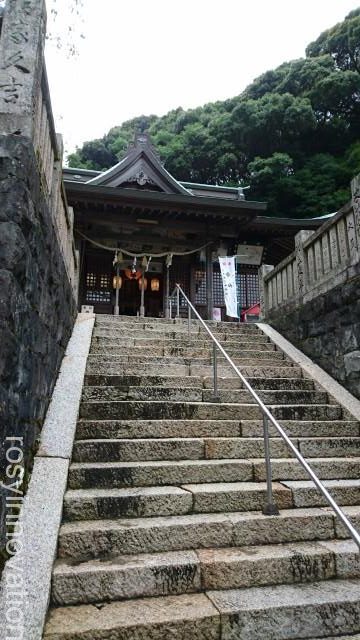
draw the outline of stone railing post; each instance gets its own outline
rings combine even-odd
[[[43,58],[46,24],[46,12],[44,0],[6,0],[0,43],[0,134],[14,134],[33,139],[34,135],[34,121],[37,98],[39,94],[43,64]]]
[[[352,203],[354,215],[355,231],[357,246],[358,255],[360,252],[360,173],[351,181]]]
[[[296,234],[294,239],[295,243],[296,278],[295,287],[296,297],[301,301],[307,290],[309,283],[308,270],[304,248],[304,243],[313,233],[313,231],[307,230],[301,230]]]
[[[265,320],[268,314],[269,309],[268,304],[268,284],[264,281],[265,276],[269,273],[274,269],[273,265],[262,264],[259,270],[259,286],[260,308],[260,320]]]

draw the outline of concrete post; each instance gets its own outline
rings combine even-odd
[[[268,306],[268,290],[267,285],[264,280],[265,276],[269,273],[274,269],[273,265],[262,264],[260,268],[258,273],[259,277],[259,286],[260,308],[260,320],[265,321],[269,311]]]
[[[34,121],[37,99],[39,94],[43,67],[43,55],[46,26],[46,12],[44,0],[6,0],[0,44],[0,134],[17,134],[33,139],[34,135]]]

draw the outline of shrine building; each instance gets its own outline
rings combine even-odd
[[[64,167],[63,174],[68,204],[73,208],[76,245],[80,255],[79,304],[93,306],[96,313],[136,315],[142,312],[147,316],[164,317],[167,313],[169,297],[176,283],[180,284],[203,318],[213,318],[213,307],[220,309],[222,320],[226,318],[218,255],[237,255],[237,275],[238,297],[242,311],[259,302],[258,269],[261,263],[276,265],[294,249],[294,236],[301,229],[315,229],[324,221],[320,219],[288,219],[266,216],[267,203],[246,200],[242,188],[179,182],[166,170],[146,133],[138,133],[122,159],[112,168],[103,172]],[[144,305],[140,310],[142,288]]]

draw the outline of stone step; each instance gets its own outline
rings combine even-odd
[[[360,456],[360,438],[343,437],[327,438],[314,437],[310,439],[299,439],[299,449],[304,457],[338,457],[336,456],[348,457],[350,462],[352,457]]]
[[[106,640],[137,640],[141,638],[153,638],[158,640],[167,637],[177,640],[221,640],[265,640],[292,640],[298,638],[310,638],[320,634],[322,638],[338,632],[342,634],[358,631],[360,614],[360,580],[343,580],[337,579],[306,584],[278,585],[221,591],[217,590],[201,594],[196,593],[131,600],[124,602],[105,603],[101,608],[91,605],[84,605],[55,608],[50,611],[44,634],[44,640]]]
[[[166,318],[161,318],[149,316],[142,318],[130,315],[123,315],[115,316],[112,314],[96,314],[96,324],[105,323],[109,322],[114,324],[129,323],[141,323],[162,325],[171,323],[177,325],[187,325],[188,321],[188,317]],[[238,326],[248,328],[256,327],[256,324],[246,323],[240,323],[237,321],[229,321],[205,320],[206,325],[210,327],[233,327],[237,328]],[[200,321],[196,318],[191,318],[190,321],[192,325],[197,326],[201,325]]]
[[[206,483],[248,481],[266,482],[266,471],[264,458],[237,459],[229,458],[211,460],[155,460],[119,462],[73,462],[69,468],[68,486],[71,489],[100,488],[118,488],[142,486],[171,485],[185,483]],[[320,479],[356,479],[360,477],[360,458],[311,458],[311,467]],[[278,481],[289,480],[308,480],[309,476],[296,459],[284,458],[272,458],[272,479]]]
[[[265,516],[261,512],[201,513],[174,516],[137,518],[125,518],[66,522],[61,525],[59,535],[59,557],[72,559],[77,562],[112,554],[121,555],[149,553],[187,549],[258,545],[265,544],[279,544],[298,541],[331,539],[335,537],[348,538],[348,534],[330,508],[293,508],[280,511],[280,516]],[[343,509],[356,527],[360,525],[360,506],[350,506]]]
[[[282,420],[281,425],[285,430],[288,436],[293,437],[338,437],[342,436],[357,437],[360,435],[360,422],[353,420],[333,420],[325,421],[320,420],[314,421],[304,420],[300,421]],[[263,433],[263,426],[262,421],[257,420],[241,420],[241,435],[244,437],[262,437]],[[278,433],[275,427],[269,424],[269,432],[271,436],[276,437]]]
[[[360,479],[335,479],[333,480],[325,480],[323,484],[327,489],[338,505],[356,505],[360,504]],[[326,500],[311,481],[283,481],[282,485],[289,488],[292,492],[293,498],[294,507],[321,506],[325,506],[328,504]]]
[[[167,319],[151,321],[144,319],[137,322],[135,318],[130,318],[126,321],[118,322],[110,320],[106,320],[96,321],[95,325],[95,329],[104,328],[116,331],[125,331],[132,330],[137,331],[141,330],[158,331],[163,331],[188,332],[188,324],[187,320],[183,321],[174,320],[174,319],[167,321]],[[228,334],[249,333],[261,333],[261,330],[255,324],[245,323],[218,323],[206,321],[206,324],[213,333]],[[191,332],[196,332],[205,334],[205,329],[198,319],[191,322]]]
[[[107,401],[130,400],[157,400],[187,402],[202,402],[204,394],[207,398],[209,392],[198,387],[175,387],[153,386],[134,386],[130,387],[124,386],[88,386],[83,388],[82,401]],[[249,392],[243,395],[249,399]]]
[[[190,460],[143,461],[123,462],[86,462],[72,463],[69,472],[68,487],[72,489],[95,488],[119,488],[141,486],[155,486],[180,484],[184,482],[191,483],[253,481],[253,461],[228,459],[220,460]]]
[[[280,377],[276,378],[268,377],[251,377],[245,376],[250,385],[255,389],[270,390],[296,390],[313,391],[315,387],[313,381],[309,379],[301,378]],[[244,384],[239,377],[233,378],[224,378],[218,377],[218,389],[235,389],[244,388]],[[200,378],[202,379],[204,388],[213,388],[213,377]],[[284,372],[281,369],[281,374]]]
[[[93,605],[83,605],[50,609],[49,617],[46,625],[43,640],[161,640],[168,637],[174,640],[220,640],[220,619],[217,611],[205,594],[187,594],[176,596],[169,596],[162,598],[150,598],[110,603],[97,607]]]
[[[84,382],[84,389],[88,386],[109,386],[114,387],[130,386],[137,387],[150,386],[179,388],[191,388],[204,386],[201,376],[192,377],[188,375],[184,376],[166,375],[146,375],[146,373],[138,371],[135,375],[98,375],[86,374]]]
[[[210,343],[203,346],[196,342],[191,346],[174,346],[176,345],[165,346],[157,341],[151,345],[120,346],[115,344],[107,346],[101,346],[93,345],[90,352],[90,356],[107,357],[130,355],[139,356],[162,356],[166,357],[173,356],[177,356],[187,358],[204,358],[208,359],[212,357],[213,347]],[[226,345],[226,351],[230,357],[241,357],[243,353],[247,358],[249,354],[259,357],[270,357],[270,354],[276,358],[283,359],[273,345],[269,344],[259,344],[256,342],[252,343],[234,344],[234,346]],[[223,357],[219,352],[219,358]]]
[[[153,401],[118,401],[108,402],[93,401],[91,402],[82,402],[80,408],[80,418],[93,419],[197,419],[211,419],[215,420],[232,419],[257,419],[261,418],[260,408],[254,404],[216,403],[215,402],[205,403]],[[305,405],[294,404],[290,405],[267,405],[275,418],[282,420],[339,420],[342,416],[342,410],[340,406],[327,404]]]
[[[214,389],[204,389],[200,387],[182,387],[146,386],[88,386],[83,389],[82,400],[87,401],[97,400],[101,401],[130,400],[151,400],[203,402],[211,402],[214,397]],[[328,400],[328,394],[320,391],[296,390],[258,390],[258,395],[265,404],[293,404],[297,403],[306,404],[326,404]],[[219,402],[234,403],[250,403],[254,402],[250,393],[245,389],[219,389],[216,397]]]
[[[286,361],[278,361],[269,365],[269,362],[257,361],[255,365],[253,361],[245,361],[240,365],[236,365],[245,378],[256,377],[283,378],[287,377],[292,378],[302,378],[302,372],[300,368]],[[213,374],[213,367],[209,365],[195,365],[191,364],[189,368],[189,372],[191,376],[211,377]],[[232,379],[234,375],[234,372],[230,365],[223,366],[219,363],[218,370],[218,376],[224,378],[228,377]],[[159,372],[159,368],[156,370]]]
[[[334,458],[328,457],[315,457],[308,460],[312,469],[320,479],[358,479],[360,476],[360,457],[356,458],[338,457]],[[308,480],[309,477],[307,473],[296,459],[286,458],[272,458],[272,478],[277,481],[298,480]],[[266,481],[266,469],[264,459],[252,460],[254,477],[255,481]]]
[[[82,440],[74,442],[73,455],[73,462],[92,462],[129,461],[180,460],[217,459],[235,458],[239,459],[260,458],[264,456],[264,443],[262,438],[210,438],[206,439],[198,438],[141,439],[124,439]],[[275,458],[291,457],[291,453],[286,444],[281,438],[270,438],[271,455]],[[294,441],[295,447],[298,441]]]
[[[106,601],[197,592],[209,589],[234,589],[280,584],[306,583],[338,577],[345,578],[360,578],[360,564],[355,543],[346,541],[325,541],[323,542],[300,542],[276,545],[233,547],[177,551],[162,553],[103,557],[101,561],[93,560],[74,565],[68,561],[60,560],[55,565],[52,588],[52,603],[58,606],[92,603]]]
[[[90,489],[68,490],[64,496],[64,521],[102,519],[126,517],[143,517],[187,514],[188,513],[235,511],[245,511],[262,509],[266,498],[266,483],[244,482],[228,483],[188,484],[179,487],[175,486],[149,487],[117,489]],[[273,486],[274,497],[280,509],[290,508],[293,504],[292,493],[296,493],[296,489],[287,487],[275,482]],[[343,481],[344,483],[357,481]]]
[[[263,427],[262,420],[179,420],[79,420],[76,435],[77,440],[85,439],[124,438],[166,438],[173,437],[177,438],[200,437],[263,437]],[[318,420],[314,421],[281,420],[281,425],[290,437],[329,437],[342,435],[356,437],[360,435],[360,426],[358,421],[339,420],[327,421]],[[270,423],[270,435],[275,437],[279,434]]]
[[[195,346],[205,348],[212,348],[212,342],[210,338],[205,336],[201,336],[197,334],[189,336],[185,334],[181,337],[162,337],[155,340],[153,336],[145,333],[141,337],[136,335],[128,336],[122,336],[115,339],[111,336],[94,335],[92,339],[91,349],[96,351],[100,347],[102,348],[117,349],[123,346],[136,346],[146,348],[155,344],[163,347],[186,348]],[[228,336],[226,340],[222,340],[226,348],[238,348],[249,346],[249,348],[257,348],[261,343],[261,348],[267,349],[268,348],[273,350],[275,348],[266,335],[255,335],[248,336],[244,335],[232,337]]]
[[[189,376],[190,372],[190,366],[187,364],[178,364],[164,365],[160,363],[145,364],[137,364],[130,361],[128,363],[118,364],[106,364],[102,363],[98,364],[95,362],[86,365],[86,376],[91,375],[112,375],[121,376],[144,375],[145,371],[148,376],[182,376],[180,377]]]
[[[151,554],[143,554],[139,556],[122,556],[118,558],[95,560],[73,566],[67,562],[59,561],[55,564],[53,574],[51,598],[54,605],[59,606],[99,602],[144,597],[181,594],[201,591],[201,573],[199,560],[195,551],[182,551]]]
[[[214,436],[241,436],[241,430],[240,421],[232,420],[180,420],[85,420],[78,420],[76,435],[77,440],[85,439],[124,438],[134,438],[191,437]]]
[[[177,326],[168,324],[163,326],[153,325],[140,326],[142,325],[125,325],[121,328],[115,327],[108,325],[95,326],[93,334],[93,337],[108,337],[115,341],[118,338],[160,338],[171,339],[194,338],[198,337],[203,340],[211,340],[209,334],[202,328],[192,326],[189,334],[187,326]],[[253,327],[251,331],[242,327],[235,330],[225,330],[211,329],[212,333],[220,342],[228,340],[247,339],[253,339],[258,336],[265,336],[259,330]]]
[[[178,388],[189,388],[202,387],[207,389],[213,387],[213,377],[203,378],[199,376],[149,376],[137,374],[139,375],[86,375],[84,382],[85,386],[109,386],[113,387],[120,386],[150,386]],[[275,390],[314,390],[314,384],[312,380],[300,378],[256,378],[246,378],[250,384],[254,389]],[[245,386],[239,377],[233,378],[224,378],[218,377],[218,389],[240,389]]]
[[[227,640],[238,638],[245,640],[287,640],[313,637],[317,635],[328,636],[337,632],[340,634],[358,632],[360,623],[360,580],[342,580],[338,579],[306,584],[282,585],[207,592],[208,596],[220,613],[222,625],[221,638]]]
[[[185,362],[193,365],[212,364],[212,350],[200,351],[196,354],[190,351],[186,354],[178,354],[162,353],[163,349],[155,347],[144,350],[142,347],[122,348],[117,354],[109,350],[102,353],[96,353],[90,352],[88,359],[88,363],[107,363],[112,364],[132,361],[136,363],[141,363],[162,362],[163,365],[168,364],[181,363]],[[289,362],[281,351],[255,350],[245,349],[241,351],[237,349],[236,353],[227,352],[235,364],[239,363],[244,360],[266,361],[275,362],[279,361],[284,362]],[[218,356],[219,365],[224,365],[226,359],[220,353]]]
[[[134,364],[130,362],[121,365],[99,364],[93,363],[87,366],[86,372],[87,376],[91,375],[122,376],[144,376],[144,371],[149,376],[173,376],[208,377],[213,376],[213,367],[209,365],[195,365],[180,364],[166,365],[159,363],[147,364],[145,368],[142,364]],[[268,362],[264,365],[257,361],[255,366],[253,362],[238,367],[244,377],[275,378],[280,378],[302,379],[302,372],[300,368],[284,361],[277,361],[275,365],[269,366]],[[229,364],[225,367],[221,365],[218,368],[218,374],[219,378],[227,379],[225,378],[233,379],[234,373]]]
[[[199,438],[137,439],[122,439],[82,440],[74,442],[73,457],[74,462],[106,462],[119,460],[123,461],[184,460],[215,459],[237,458],[242,459],[264,457],[264,444],[262,438],[211,438],[205,439]],[[272,457],[290,457],[291,453],[286,444],[281,438],[270,438],[270,444]]]

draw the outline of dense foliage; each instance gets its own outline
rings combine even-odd
[[[116,163],[133,137],[135,128],[147,128],[168,170],[179,180],[207,183],[251,185],[248,198],[268,201],[270,215],[301,217],[325,214],[337,210],[349,197],[349,182],[353,175],[360,171],[360,8],[348,14],[343,22],[324,32],[306,49],[306,58],[287,62],[257,78],[240,96],[189,110],[177,109],[160,118],[154,115],[138,117],[112,129],[101,139],[88,142],[69,157],[69,166],[99,169],[107,168]]]

